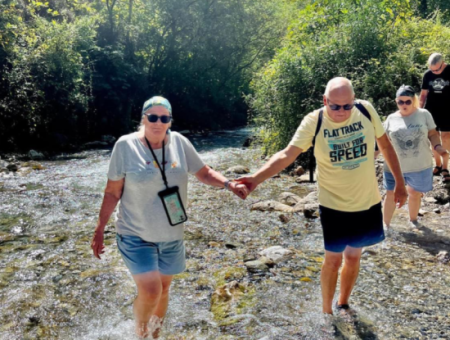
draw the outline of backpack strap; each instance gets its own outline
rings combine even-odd
[[[319,110],[319,115],[315,132],[312,142],[312,147],[310,155],[310,161],[309,163],[310,167],[309,171],[310,175],[310,182],[313,183],[314,181],[314,175],[315,163],[314,150],[316,137],[318,134],[320,130],[322,124],[323,118],[323,109]]]
[[[323,110],[322,108],[319,112],[319,114],[316,128],[314,136],[312,142],[312,146],[314,149],[316,137],[318,134],[320,130],[322,124],[323,118]]]
[[[371,116],[367,109],[366,109],[364,105],[359,102],[355,102],[355,105],[359,111],[361,111],[365,117],[369,119],[371,122]],[[375,140],[375,151],[378,151],[379,149],[376,139]]]
[[[366,109],[364,105],[359,102],[355,102],[355,105],[358,110],[370,121],[372,121],[371,118],[371,116],[367,109]]]

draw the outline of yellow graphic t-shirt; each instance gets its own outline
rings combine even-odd
[[[323,108],[323,118],[321,127],[316,137],[314,154],[317,162],[317,175],[319,191],[318,195],[320,204],[325,207],[341,211],[353,212],[367,210],[381,201],[374,165],[374,152],[375,138],[379,138],[386,133],[375,109],[368,101],[358,101],[365,106],[371,116],[371,121],[354,106],[350,116],[346,121],[338,123],[332,121],[327,112],[326,108]],[[312,146],[312,141],[316,130],[320,109],[305,116],[290,143],[295,146],[305,151]]]

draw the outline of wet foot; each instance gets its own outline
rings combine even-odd
[[[146,323],[136,322],[136,327],[135,329],[136,335],[138,338],[139,339],[148,339],[150,334],[149,333],[148,324]]]

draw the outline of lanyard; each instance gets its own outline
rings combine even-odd
[[[169,188],[165,172],[165,144],[163,140],[162,145],[162,168],[149,142],[146,137],[144,137],[151,152],[154,159],[157,164],[159,169],[160,169],[163,180],[166,187]]]

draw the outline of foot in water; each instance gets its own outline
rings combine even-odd
[[[136,322],[135,332],[138,339],[148,339],[148,338],[150,334],[148,326],[148,324],[144,322]]]

